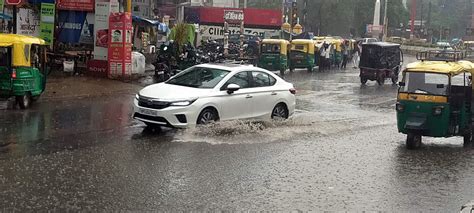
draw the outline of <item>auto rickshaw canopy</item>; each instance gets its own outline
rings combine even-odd
[[[291,42],[291,50],[294,51],[299,51],[307,53],[314,54],[315,50],[315,42],[314,40],[304,39],[296,39]],[[303,49],[299,48],[297,48],[297,45],[303,45],[304,47]]]
[[[42,39],[38,38],[29,36],[12,34],[4,34],[0,33],[0,47],[12,47],[12,63],[11,61],[12,66],[24,66],[28,67],[31,66],[31,59],[30,55],[31,45],[35,44],[38,45],[44,45],[47,43]]]
[[[466,72],[470,72],[474,75],[474,63],[463,60],[451,62],[441,61],[423,61],[411,63],[407,65],[407,69],[404,71],[413,72],[427,72],[432,73],[445,74],[450,76],[454,76]]]
[[[280,45],[280,54],[287,55],[287,52],[288,46],[290,43],[289,41],[282,39],[264,39],[262,42],[262,44],[276,44]]]

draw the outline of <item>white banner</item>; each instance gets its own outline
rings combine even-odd
[[[40,27],[40,17],[38,12],[34,10],[25,8],[18,8],[17,17],[17,34],[24,35],[39,37]]]
[[[94,59],[99,60],[108,60],[108,39],[109,17],[111,13],[119,12],[119,6],[118,2],[95,2],[95,13],[94,32],[95,36],[94,37]]]
[[[200,25],[199,27],[198,40],[198,46],[202,40],[206,40],[209,39],[213,40],[218,39],[223,39],[224,37],[224,27],[222,26],[204,25]],[[266,33],[273,34],[279,30],[264,29],[256,28],[251,28],[245,27],[244,30],[244,34],[249,35],[254,35],[258,36],[262,38],[264,37]],[[230,34],[240,34],[240,27],[229,27]]]

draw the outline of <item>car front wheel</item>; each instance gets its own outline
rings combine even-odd
[[[273,110],[271,116],[272,119],[287,119],[289,117],[289,113],[288,109],[285,104],[281,103],[280,103],[276,105]]]
[[[197,120],[197,124],[202,125],[206,125],[217,121],[218,120],[218,116],[217,111],[211,108],[206,108],[200,113]]]

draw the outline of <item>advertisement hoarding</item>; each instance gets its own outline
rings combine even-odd
[[[91,12],[94,11],[94,0],[58,0],[57,3],[57,9],[59,10],[63,10],[82,11],[87,11]]]
[[[46,43],[51,45],[53,44],[54,30],[54,26],[55,8],[55,4],[47,3],[41,3],[41,12],[40,19],[41,17],[40,28],[40,32],[39,37],[46,41]]]
[[[109,69],[108,78],[117,78],[122,77],[131,76],[132,68],[131,60],[132,40],[133,31],[131,13],[112,13],[109,18],[109,28],[108,55]]]
[[[215,25],[199,25],[199,31],[197,39],[199,45],[201,41],[211,39],[211,40],[222,39],[224,38],[224,28],[223,26]],[[253,35],[258,36],[262,38],[265,38],[266,34],[273,34],[277,32],[278,32],[278,30],[268,29],[257,28],[253,28],[245,27],[244,30],[244,34],[249,35]],[[229,31],[231,35],[234,34],[240,34],[240,27],[229,27]]]
[[[17,17],[17,34],[37,37],[39,36],[40,28],[40,18],[39,14],[32,9],[22,8],[18,8]]]
[[[119,12],[119,6],[118,2],[96,2],[95,7],[94,35],[94,59],[99,60],[107,60],[108,50],[108,41],[109,19],[110,13],[115,13]]]
[[[64,43],[76,44],[80,43],[85,44],[93,44],[94,17],[94,13],[91,13],[79,11],[58,11],[58,27],[59,27],[57,40]]]

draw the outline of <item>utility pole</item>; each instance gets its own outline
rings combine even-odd
[[[383,41],[386,41],[387,40],[388,32],[388,17],[387,12],[388,4],[388,0],[385,0],[384,11],[384,22],[383,22],[384,24]]]
[[[416,12],[416,0],[412,0],[411,3],[411,18],[410,35],[410,39],[414,39],[414,34],[415,36],[414,32],[415,28],[414,26],[415,24]]]
[[[421,5],[420,16],[420,28],[422,35],[424,35],[423,22],[423,0],[420,0]]]

